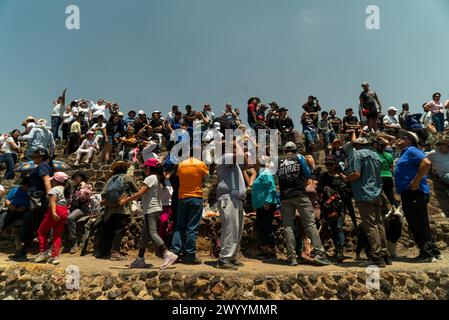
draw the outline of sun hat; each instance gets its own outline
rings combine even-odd
[[[403,130],[401,130],[398,135],[398,138],[403,138],[405,137],[410,139],[415,146],[418,146],[419,142],[419,138],[418,137],[415,133],[409,131]]]
[[[65,183],[65,181],[69,179],[69,177],[66,173],[62,172],[56,172],[50,179],[50,180],[54,180],[60,183]]]
[[[297,147],[295,143],[291,141],[287,142],[284,146],[284,149],[287,150],[293,150],[291,151],[297,150]]]
[[[393,111],[397,112],[399,110],[393,106],[390,107],[389,108],[388,107],[387,112]]]
[[[88,130],[90,131],[87,131],[86,135],[94,135],[95,134],[92,130]]]
[[[24,126],[27,125],[30,121],[33,122],[35,122],[35,118],[33,116],[29,116],[23,121],[22,125]]]
[[[124,167],[124,168],[128,169],[130,165],[127,162],[123,161],[117,161],[113,163],[110,168],[111,171],[115,171],[116,169],[120,167]]]

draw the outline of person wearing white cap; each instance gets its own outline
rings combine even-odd
[[[397,114],[398,109],[392,106],[387,109],[388,114],[384,116],[383,120],[383,124],[386,130],[385,130],[388,134],[395,135],[398,133],[401,127],[399,121]]]
[[[378,128],[377,125],[378,115],[381,111],[382,106],[379,98],[377,94],[374,90],[370,90],[369,83],[365,82],[361,85],[364,91],[359,95],[360,104],[361,108],[366,110],[366,116],[368,123],[369,131],[374,130],[376,133]]]
[[[41,148],[49,150],[51,156],[53,156],[55,148],[55,144],[53,135],[52,131],[48,129],[43,125],[38,125],[34,122],[30,122],[27,126],[27,131],[29,128],[29,133],[18,138],[21,141],[28,141],[27,148],[25,156],[30,159],[35,150]],[[40,124],[44,124],[42,120]]]
[[[84,163],[88,164],[91,162],[95,152],[99,150],[99,146],[97,141],[95,138],[95,133],[91,130],[89,130],[86,134],[86,139],[82,142],[80,146],[76,152],[76,160],[74,164],[75,166],[79,166],[79,161],[80,161],[83,154],[87,154],[87,156],[84,162]]]

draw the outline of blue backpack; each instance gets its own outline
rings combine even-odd
[[[119,174],[112,177],[110,179],[107,183],[106,187],[105,198],[109,204],[117,204],[122,196],[125,192],[124,176],[123,174]]]

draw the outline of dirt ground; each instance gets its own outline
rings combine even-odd
[[[359,272],[367,269],[360,264],[364,261],[355,261],[352,255],[344,254],[349,257],[344,263],[321,267],[301,264],[296,267],[287,266],[282,260],[276,263],[267,263],[254,259],[241,258],[240,261],[244,263],[244,267],[240,267],[238,271],[228,271],[220,270],[215,268],[216,260],[209,255],[205,254],[199,254],[204,264],[192,266],[181,264],[175,264],[168,270],[175,272],[190,272],[233,273],[238,272],[242,274],[255,274],[272,275],[303,272],[305,273],[322,272],[342,273],[350,271]],[[106,273],[116,274],[126,271],[130,271],[128,266],[136,256],[136,253],[131,253],[126,261],[121,261],[117,262],[108,260],[97,259],[91,255],[82,256],[76,255],[64,254],[60,256],[60,260],[61,264],[55,268],[65,268],[70,265],[75,265],[80,269],[81,273]],[[381,270],[393,272],[427,271],[430,269],[436,270],[449,269],[449,250],[443,253],[444,259],[436,262],[422,264],[410,263],[405,260],[401,261],[394,261],[392,265]],[[146,261],[148,265],[146,269],[132,269],[131,272],[148,271],[158,270],[163,261],[152,254],[146,254]],[[17,262],[10,261],[7,254],[0,253],[0,267],[18,264]],[[416,250],[412,249],[406,251],[398,252],[402,255],[409,257],[413,257],[417,254]],[[30,260],[33,256],[29,256]]]

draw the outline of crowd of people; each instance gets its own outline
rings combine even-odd
[[[317,97],[310,95],[304,104],[301,118],[302,132],[296,128],[285,107],[281,107],[274,101],[266,105],[257,96],[248,99],[247,116],[248,128],[240,118],[240,110],[228,104],[214,115],[211,104],[205,104],[201,112],[188,105],[183,113],[177,105],[165,116],[157,110],[148,115],[143,111],[131,110],[124,114],[118,103],[100,99],[95,102],[83,99],[66,102],[66,89],[54,102],[50,122],[30,116],[23,123],[24,130],[2,135],[0,160],[5,166],[4,180],[15,180],[18,163],[33,160],[29,174],[22,174],[20,185],[10,189],[5,198],[5,208],[0,220],[0,233],[16,220],[22,220],[18,251],[9,259],[26,262],[33,239],[37,236],[40,254],[33,261],[58,264],[63,232],[67,228],[70,253],[78,253],[77,222],[82,217],[98,217],[94,256],[119,261],[127,259],[121,248],[123,234],[132,214],[142,213],[143,221],[138,257],[130,264],[131,268],[146,268],[145,253],[151,241],[162,260],[160,268],[165,269],[174,263],[201,264],[196,245],[200,223],[205,210],[203,187],[214,180],[209,189],[208,206],[218,211],[222,227],[216,268],[236,270],[244,264],[238,260],[243,231],[244,214],[256,212],[256,225],[261,254],[257,257],[266,262],[278,261],[273,232],[273,218],[280,211],[284,231],[288,265],[307,263],[321,266],[343,262],[348,258],[345,254],[345,217],[349,216],[358,235],[367,239],[366,253],[369,265],[385,266],[400,258],[395,248],[402,230],[395,232],[391,226],[392,219],[401,226],[401,215],[407,220],[411,235],[419,250],[419,255],[411,262],[431,262],[443,258],[431,235],[427,210],[429,199],[428,172],[432,168],[443,182],[449,184],[449,140],[441,136],[449,128],[445,111],[449,109],[449,100],[443,105],[440,92],[433,94],[432,100],[421,105],[425,114],[412,114],[407,103],[403,103],[401,112],[392,105],[383,115],[380,97],[367,83],[363,83],[358,109],[347,108],[343,118],[339,118],[335,109],[324,111]],[[111,172],[103,190],[96,193],[83,170],[84,165],[91,163],[109,163]],[[254,143],[257,148],[266,148],[259,135],[253,136],[250,132],[265,133],[277,129],[276,155],[267,151],[263,159],[251,162],[246,142]],[[73,156],[73,166],[79,170],[71,177],[54,166],[54,160],[62,156],[56,152],[58,144],[63,144],[65,157]],[[221,155],[219,161],[198,157],[206,144],[211,144],[215,153]],[[334,254],[330,258],[323,245],[325,240],[323,231],[327,231],[334,245]],[[178,145],[187,146],[188,155],[181,159],[171,151]],[[226,136],[226,130],[239,131],[230,141],[219,141]],[[143,169],[143,179],[131,173],[137,166]],[[194,143],[194,133],[199,130],[203,138],[199,144]],[[0,184],[0,198],[6,195]],[[357,220],[355,207],[359,213],[360,225]]]

